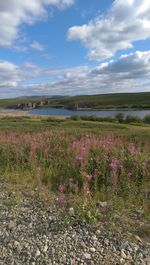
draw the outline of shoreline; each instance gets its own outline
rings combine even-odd
[[[9,116],[13,117],[18,116],[34,116],[30,113],[29,112],[29,111],[20,110],[10,109],[6,109],[0,108],[0,116]]]

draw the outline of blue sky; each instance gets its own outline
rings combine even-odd
[[[0,98],[37,95],[70,95],[111,93],[122,92],[150,91],[150,0],[104,0],[31,0],[25,2],[21,0],[6,0],[0,3],[0,14],[1,18],[0,31]]]

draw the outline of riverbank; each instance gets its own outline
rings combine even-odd
[[[31,112],[30,114],[29,111],[19,110],[12,109],[8,109],[0,108],[0,116],[6,116],[13,117],[18,116],[16,117],[21,116],[32,116]]]

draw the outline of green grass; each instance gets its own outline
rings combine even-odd
[[[70,103],[78,103],[79,107],[80,107],[81,104],[81,109],[83,103],[83,108],[86,106],[90,108],[98,109],[105,108],[138,108],[142,107],[143,108],[150,107],[150,92],[146,92],[144,93],[126,93],[108,94],[100,95],[82,96],[69,98],[65,100],[66,99],[61,99],[61,102]],[[90,106],[91,103],[91,108]]]
[[[55,117],[51,118],[33,117],[28,117],[24,116],[26,117],[0,117],[0,130],[4,131],[7,130],[11,132],[13,129],[13,131],[17,131],[18,130],[27,132],[28,131],[41,131],[55,129],[64,129],[70,131],[79,131],[84,133],[89,132],[93,133],[108,132],[112,132],[117,135],[133,136],[141,138],[145,137],[149,139],[150,137],[150,126],[145,124],[120,124],[116,122],[107,122],[87,121],[81,120],[73,121],[68,118],[64,119],[65,118],[59,118]]]

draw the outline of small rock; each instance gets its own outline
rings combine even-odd
[[[48,249],[48,246],[46,244],[43,249],[43,252],[46,253]]]
[[[84,253],[83,255],[83,259],[88,260],[92,259],[91,258],[91,254],[87,253]]]
[[[87,247],[86,246],[84,242],[82,241],[80,244],[83,249]]]
[[[29,228],[31,229],[33,225],[32,222],[29,224]]]
[[[40,252],[38,248],[35,254],[35,258],[39,257],[41,253]]]
[[[135,237],[137,241],[142,242],[141,238],[139,236],[135,236]]]
[[[97,235],[100,235],[101,233],[100,229],[99,231],[98,229],[96,232]]]
[[[14,221],[10,221],[9,225],[8,226],[9,229],[11,230],[15,228],[16,227],[16,223]]]
[[[127,257],[124,251],[122,249],[121,251],[121,258],[126,259]]]
[[[120,264],[125,264],[125,262],[123,258],[120,259]]]
[[[109,246],[107,245],[109,245],[109,241],[106,237],[104,240],[105,245]]]
[[[15,241],[14,244],[15,247],[17,248],[19,244],[19,242],[17,241]]]
[[[92,247],[91,249],[90,247],[90,251],[93,253],[95,253],[96,249]]]

